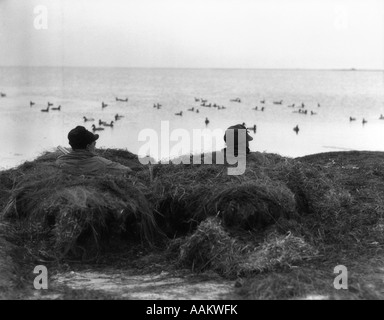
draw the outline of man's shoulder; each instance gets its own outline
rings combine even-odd
[[[130,168],[124,165],[105,158],[100,156],[95,156],[94,158],[94,162],[95,161],[105,166],[106,166],[107,169],[113,169],[126,170],[130,170]]]
[[[113,163],[114,162],[110,160],[98,155],[96,155],[91,159],[94,161],[108,165],[109,164]]]

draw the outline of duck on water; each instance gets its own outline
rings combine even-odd
[[[109,123],[104,123],[101,125],[109,127],[113,127],[114,121],[112,121],[108,124]]]
[[[92,130],[95,131],[100,131],[105,129],[101,127],[96,127],[93,123],[92,128]]]

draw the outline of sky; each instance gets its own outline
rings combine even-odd
[[[380,0],[64,0],[0,0],[0,66],[79,66],[169,68],[292,68],[315,69],[384,69],[384,1]]]

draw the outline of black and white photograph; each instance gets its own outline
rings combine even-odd
[[[241,316],[254,300],[384,300],[384,1],[377,0],[0,0],[0,300],[136,300],[136,314],[143,316],[166,315],[176,317],[218,314]]]

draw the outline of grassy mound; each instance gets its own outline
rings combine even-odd
[[[274,228],[265,231],[261,236],[256,234],[240,237],[233,233],[229,232],[223,227],[222,222],[216,217],[208,218],[200,224],[194,233],[186,237],[173,240],[169,246],[168,250],[177,256],[178,263],[185,267],[190,267],[195,271],[201,272],[210,269],[224,276],[231,278],[242,276],[248,276],[264,272],[268,272],[290,268],[295,264],[299,264],[303,261],[308,261],[317,257],[319,253],[317,249],[308,243],[301,237],[295,236],[289,232],[285,235],[281,234]]]
[[[53,247],[58,256],[64,256],[87,243],[98,247],[113,236],[123,234],[150,244],[154,244],[154,239],[165,233],[170,238],[187,235],[194,231],[200,223],[210,217],[218,217],[225,228],[245,230],[262,230],[277,223],[280,218],[298,220],[303,216],[313,213],[317,214],[318,218],[330,211],[340,210],[349,199],[348,195],[330,181],[322,172],[311,166],[275,155],[256,153],[250,158],[245,174],[238,176],[227,175],[226,167],[221,165],[157,165],[143,166],[135,155],[123,150],[99,150],[100,155],[130,166],[135,170],[131,178],[122,177],[117,175],[107,175],[95,177],[76,177],[61,172],[55,165],[57,153],[47,153],[32,162],[27,162],[18,168],[1,173],[0,179],[5,182],[6,189],[1,193],[3,216],[16,218],[24,223],[23,230],[51,237]]]
[[[201,272],[210,269],[224,275],[230,276],[236,272],[238,262],[240,257],[239,253],[242,251],[243,247],[236,239],[232,237],[226,232],[217,217],[208,218],[200,224],[196,231],[191,235],[183,239],[174,240],[170,245],[169,250],[179,251],[178,258],[178,263],[184,266],[191,267],[193,271]]]
[[[315,247],[307,243],[302,237],[294,236],[290,231],[286,235],[282,235],[275,231],[268,233],[266,238],[259,248],[249,254],[242,263],[240,267],[240,271],[242,275],[252,274],[256,272],[267,272],[274,271],[286,268],[292,268],[292,266],[296,266],[303,261],[308,261],[318,256],[319,252]]]
[[[0,172],[0,205],[2,217],[15,222],[22,238],[33,245],[38,254],[48,257],[89,257],[107,248],[116,240],[125,243],[140,242],[145,246],[167,248],[170,264],[185,267],[198,272],[212,270],[228,278],[243,277],[255,277],[260,284],[249,282],[248,293],[250,297],[271,297],[267,293],[278,289],[278,281],[290,287],[295,276],[301,284],[296,285],[273,298],[296,296],[305,292],[313,291],[306,274],[301,274],[297,269],[308,270],[321,261],[331,261],[335,265],[342,261],[353,261],[357,257],[379,252],[384,242],[384,173],[384,155],[375,153],[359,154],[338,153],[291,159],[272,154],[253,153],[249,156],[245,173],[239,176],[229,176],[225,165],[159,165],[142,165],[136,156],[124,150],[99,150],[100,155],[131,167],[134,171],[130,177],[107,175],[95,177],[75,177],[62,173],[55,165],[57,153],[48,153],[15,169]],[[260,283],[259,274],[268,275],[265,282]],[[319,280],[318,285],[326,291],[330,289]],[[320,268],[319,278],[329,272]]]
[[[140,240],[150,245],[154,243],[156,225],[151,204],[147,200],[145,195],[148,191],[145,186],[135,179],[129,179],[116,175],[103,175],[95,177],[74,176],[63,173],[54,164],[57,155],[46,154],[31,163],[26,163],[17,169],[6,173],[7,179],[13,180],[11,192],[3,212],[3,216],[20,223],[20,232],[35,239],[43,239],[49,241],[45,246],[55,249],[50,253],[60,258],[70,253],[74,254],[83,253],[87,249],[77,250],[85,245],[98,249],[104,240],[123,235],[131,239]]]

